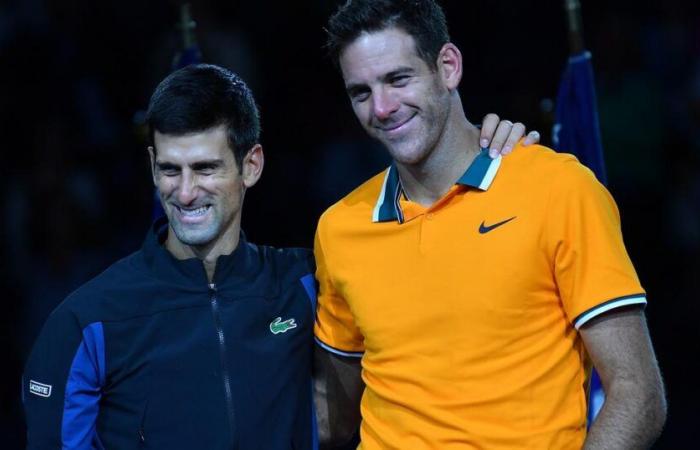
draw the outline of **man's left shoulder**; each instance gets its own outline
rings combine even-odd
[[[525,146],[519,143],[510,155],[503,157],[504,163],[508,163],[520,165],[524,165],[528,167],[545,168],[555,168],[563,164],[578,163],[577,159],[573,154],[558,152],[553,149],[543,145],[535,144]]]
[[[548,147],[540,145],[532,145],[526,146],[518,145],[511,155],[506,156],[503,160],[504,168],[512,169],[526,175],[531,180],[536,180],[540,183],[549,183],[561,187],[567,186],[571,187],[594,184],[599,184],[593,172],[581,163],[573,154],[558,152]]]
[[[276,278],[283,290],[295,287],[303,289],[295,292],[305,292],[304,298],[308,297],[311,301],[314,311],[317,292],[315,276],[316,268],[314,256],[312,250],[305,248],[285,248],[265,247],[264,250],[268,254],[268,258],[274,259]]]
[[[259,252],[268,262],[274,264],[278,270],[283,272],[304,273],[313,273],[315,270],[315,265],[312,249],[297,247],[277,247],[256,245]]]

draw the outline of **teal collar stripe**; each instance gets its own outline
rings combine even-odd
[[[403,224],[403,214],[401,210],[399,201],[403,191],[397,168],[392,164],[386,172],[382,188],[373,212],[372,222],[382,222],[397,221]],[[484,191],[488,189],[492,183],[500,166],[502,157],[500,156],[494,159],[489,158],[488,149],[482,149],[461,177],[457,180],[457,184],[468,186]]]
[[[378,200],[373,211],[372,222],[384,222],[397,220],[401,216],[398,198],[400,198],[401,186],[397,168],[392,164],[386,172]]]
[[[491,159],[487,149],[482,149],[464,173],[456,183],[469,186],[485,191],[489,188],[496,174],[501,162],[502,157],[499,155],[496,159]]]

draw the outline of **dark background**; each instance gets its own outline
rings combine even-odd
[[[3,311],[0,328],[4,364],[0,386],[0,438],[3,448],[22,447],[24,430],[19,399],[21,367],[47,314],[71,291],[115,260],[137,249],[151,220],[152,190],[142,129],[135,125],[154,87],[167,73],[182,40],[175,27],[180,9],[177,1],[4,0],[0,5],[0,127],[2,131],[1,232]],[[647,315],[670,398],[669,422],[657,448],[691,448],[700,436],[697,425],[700,270],[700,18],[698,1],[594,1],[582,0],[586,45],[593,52],[601,123],[610,187],[620,207],[626,244],[649,296]],[[382,169],[387,160],[380,148],[365,139],[350,110],[339,77],[323,54],[323,25],[338,1],[273,2],[261,1],[194,2],[192,8],[204,61],[223,65],[241,74],[251,84],[261,109],[267,163],[262,181],[247,194],[243,225],[251,241],[281,246],[311,246],[318,214],[359,182]],[[553,99],[568,52],[563,1],[443,1],[453,40],[464,53],[465,75],[460,90],[468,117],[477,123],[489,111],[540,130],[547,145],[552,116],[546,99]]]

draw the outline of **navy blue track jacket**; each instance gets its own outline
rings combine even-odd
[[[209,285],[203,264],[199,259],[177,260],[160,245],[165,237],[166,223],[156,223],[141,250],[118,262],[70,295],[49,317],[28,360],[22,380],[29,449],[210,449],[312,449],[317,447],[312,397],[311,362],[316,296],[310,250],[262,247],[246,242],[242,232],[239,245],[231,255],[218,257],[213,285]]]

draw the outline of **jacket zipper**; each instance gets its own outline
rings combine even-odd
[[[222,377],[224,388],[231,435],[231,443],[235,442],[235,416],[230,378],[227,361],[226,343],[221,320],[217,295],[216,285],[212,282],[209,286],[210,300],[213,318],[218,338]]]

